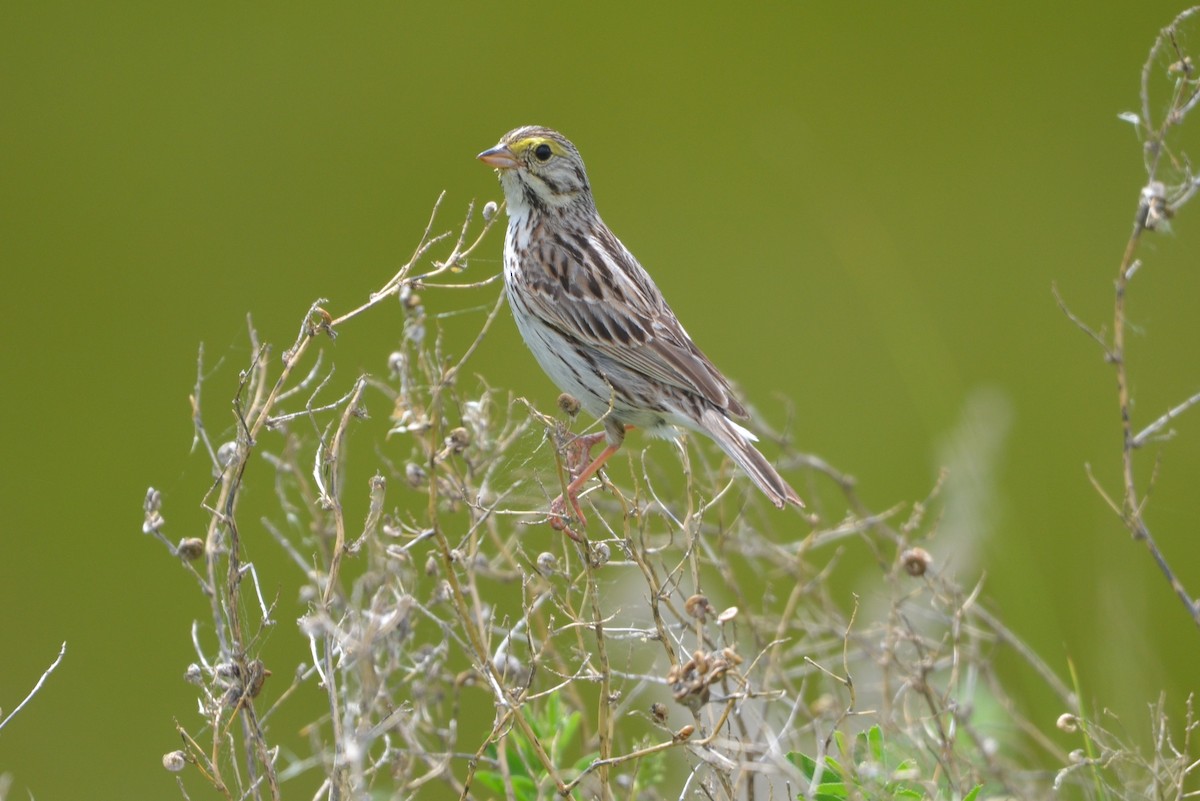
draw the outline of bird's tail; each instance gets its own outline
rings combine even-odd
[[[752,444],[756,438],[753,434],[718,411],[710,408],[702,412],[700,422],[702,428],[747,474],[776,507],[781,508],[790,503],[803,508],[804,504],[793,488],[784,480],[770,463]]]

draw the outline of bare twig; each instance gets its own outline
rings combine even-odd
[[[1180,27],[1200,11],[1200,6],[1182,11],[1156,38],[1141,71],[1141,116],[1123,115],[1126,120],[1134,123],[1144,140],[1143,151],[1148,180],[1140,192],[1132,229],[1116,270],[1111,342],[1090,328],[1068,309],[1054,286],[1054,298],[1067,317],[1099,345],[1115,372],[1122,441],[1121,452],[1121,488],[1119,504],[1100,484],[1088,468],[1089,480],[1135,540],[1143,544],[1196,625],[1200,628],[1200,604],[1185,587],[1154,539],[1145,517],[1148,495],[1140,489],[1135,462],[1135,452],[1178,416],[1200,402],[1200,393],[1193,395],[1135,433],[1133,396],[1126,350],[1128,294],[1132,281],[1142,264],[1135,258],[1144,233],[1163,227],[1196,192],[1196,177],[1191,174],[1186,158],[1178,158],[1168,146],[1168,138],[1194,108],[1200,95],[1191,56],[1183,49]],[[1165,49],[1170,51],[1172,62],[1165,70],[1172,89],[1164,110],[1159,115],[1151,102],[1151,84]],[[1162,176],[1165,161],[1178,177],[1176,185],[1170,186]]]
[[[20,712],[41,689],[48,678],[58,667],[65,655],[66,645],[65,640],[61,646],[58,654],[51,664],[42,674],[34,686],[22,701],[6,716],[0,722],[0,730],[3,730],[12,719]]]
[[[1141,431],[1133,439],[1133,447],[1138,448],[1142,447],[1148,439],[1157,435],[1166,425],[1192,407],[1200,403],[1200,393],[1197,393],[1169,410],[1164,414]]]

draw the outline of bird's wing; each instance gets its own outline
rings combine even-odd
[[[614,235],[603,226],[599,233],[572,235],[563,233],[542,238],[531,247],[536,251],[529,263],[540,266],[524,271],[528,300],[540,318],[569,337],[649,379],[695,393],[720,410],[735,417],[747,417],[746,410],[734,395],[729,382],[690,339],[649,275]]]

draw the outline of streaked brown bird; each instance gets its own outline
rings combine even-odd
[[[734,420],[748,417],[727,380],[693,342],[644,268],[603,222],[596,209],[584,164],[576,147],[564,135],[545,127],[525,126],[506,133],[497,145],[477,157],[496,170],[506,198],[509,218],[504,249],[504,273],[507,296],[519,330],[540,365],[561,390],[577,398],[585,410],[602,421],[606,432],[585,441],[588,447],[605,435],[608,447],[567,486],[567,499],[582,522],[576,496],[584,484],[621,445],[627,428],[638,427],[655,436],[676,437],[678,425],[708,435],[734,460],[777,507],[804,505],[797,494],[753,444],[755,436]],[[576,536],[560,517],[562,498],[551,508],[559,527]]]

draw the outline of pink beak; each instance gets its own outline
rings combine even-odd
[[[517,168],[518,162],[512,151],[505,145],[502,144],[478,154],[477,159],[494,168],[503,170]]]

